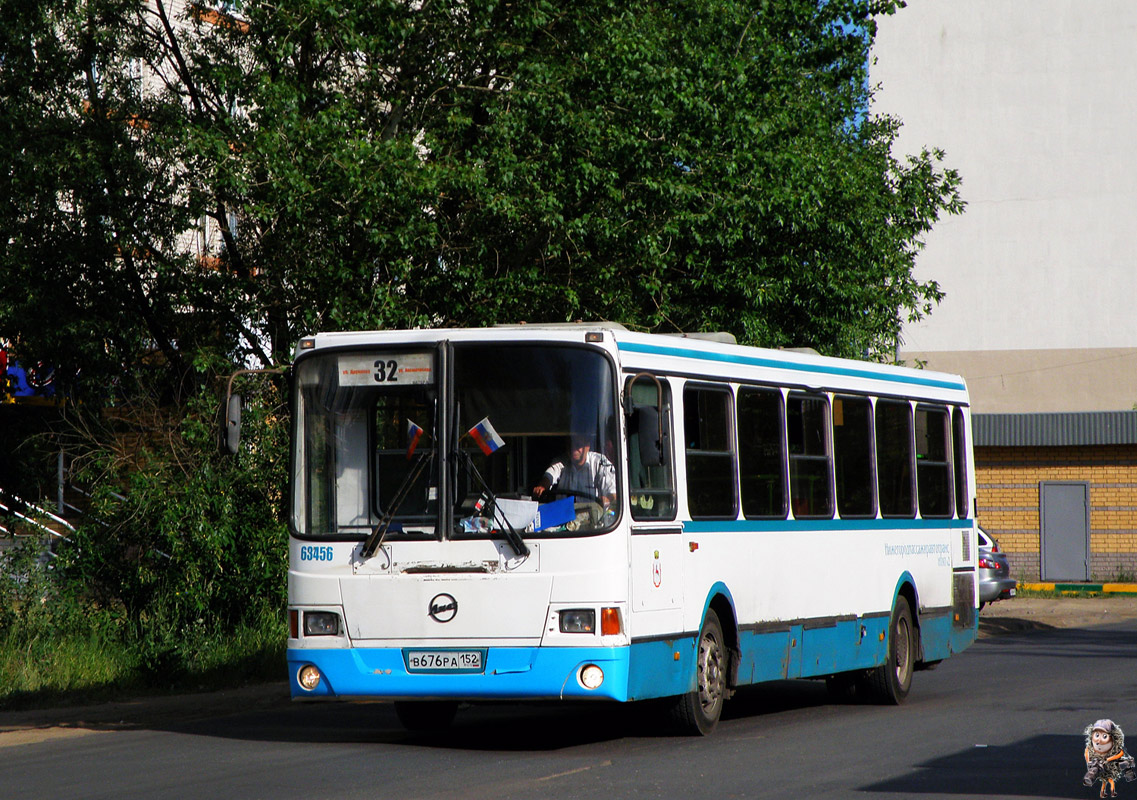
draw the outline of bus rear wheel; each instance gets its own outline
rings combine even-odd
[[[436,732],[449,729],[456,714],[458,703],[454,701],[395,701],[394,706],[395,712],[399,720],[407,730],[415,732]]]
[[[905,700],[910,690],[916,659],[916,634],[910,605],[907,599],[901,596],[897,601],[890,620],[888,640],[888,655],[885,663],[870,672],[866,682],[872,697],[878,702],[889,705],[898,705]]]
[[[712,732],[720,718],[727,692],[727,676],[728,654],[720,621],[714,610],[708,610],[698,637],[696,653],[694,690],[677,698],[672,709],[672,718],[681,732],[694,735],[706,735]]]

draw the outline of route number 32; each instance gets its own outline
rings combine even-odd
[[[386,361],[381,359],[374,362],[374,380],[379,383],[390,382],[397,382],[398,362],[393,359]]]

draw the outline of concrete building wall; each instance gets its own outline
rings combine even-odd
[[[1137,408],[1137,347],[1124,348],[944,351],[907,352],[901,355],[910,364],[925,363],[927,368],[961,375],[967,380],[974,413],[1018,413],[1120,411]]]
[[[959,362],[958,354],[980,352],[1009,363],[999,370],[985,360],[963,369],[979,410],[1078,410],[1131,408],[1137,398],[1132,378],[1110,396],[1116,376],[1108,363],[1089,380],[1102,379],[1101,401],[1087,405],[1085,371],[1065,366],[1108,358],[1137,346],[1137,254],[1132,233],[1137,215],[1137,149],[1131,145],[1137,125],[1137,3],[1127,0],[910,0],[907,7],[880,21],[871,81],[880,87],[872,112],[895,115],[904,122],[895,152],[898,157],[932,146],[946,150],[946,165],[960,170],[966,213],[937,223],[918,260],[917,275],[939,281],[947,296],[927,320],[905,327],[900,357],[924,359],[931,368],[945,368],[941,355]],[[1027,366],[1010,363],[1026,350],[1041,353]]]

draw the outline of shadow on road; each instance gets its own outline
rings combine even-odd
[[[190,734],[246,740],[324,744],[333,743],[392,743],[470,751],[549,751],[630,737],[653,738],[677,736],[669,724],[665,702],[647,701],[628,705],[543,703],[499,703],[462,705],[451,729],[436,733],[414,733],[406,731],[396,717],[392,703],[383,702],[284,703],[253,712],[185,721],[170,720],[164,725],[152,720],[146,727]],[[831,704],[823,683],[816,681],[781,681],[742,689],[725,707],[724,720],[736,720]]]
[[[1097,787],[1087,788],[1081,783],[1085,771],[1082,755],[1085,740],[1079,735],[1037,735],[1006,746],[978,746],[951,754],[917,765],[917,771],[909,775],[862,787],[865,792],[892,792],[907,796],[926,794],[950,794],[975,797],[992,796],[1017,796],[1067,798],[1097,798]],[[1119,795],[1126,796],[1126,790],[1119,785]]]

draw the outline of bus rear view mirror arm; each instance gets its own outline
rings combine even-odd
[[[260,374],[283,373],[289,370],[287,366],[264,369],[246,369],[233,372],[228,378],[225,401],[223,406],[224,417],[221,422],[220,443],[222,452],[229,455],[235,455],[239,448],[241,421],[242,399],[241,394],[233,394],[233,383],[238,376],[250,374]]]

